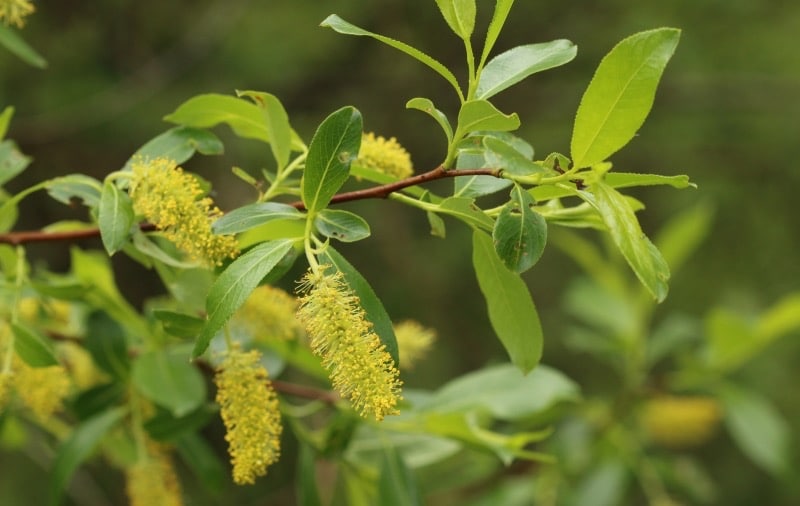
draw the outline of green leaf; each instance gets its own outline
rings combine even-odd
[[[98,366],[113,377],[121,379],[127,377],[130,366],[127,344],[123,327],[117,321],[104,311],[94,311],[87,319],[87,328],[85,342],[85,346]]]
[[[309,146],[302,183],[302,196],[304,205],[310,213],[314,213],[326,207],[331,199],[349,177],[350,163],[358,156],[362,134],[362,118],[360,112],[354,108],[349,106],[338,110],[327,117],[318,128]]]
[[[387,445],[382,454],[378,483],[378,504],[385,506],[407,506],[422,505],[423,503],[419,488],[411,470],[394,447]]]
[[[656,300],[660,302],[664,300],[668,291],[668,281],[670,276],[669,267],[659,251],[643,233],[634,212],[629,204],[621,194],[601,180],[591,186],[591,193],[584,191],[576,192],[587,202],[598,210],[615,243],[639,279]]]
[[[256,246],[232,262],[220,275],[210,288],[206,302],[208,319],[202,333],[198,337],[192,355],[195,359],[203,354],[214,336],[245,301],[250,294],[265,276],[276,266],[292,247],[294,241],[289,239],[282,239],[262,243]]]
[[[85,459],[89,456],[100,441],[112,427],[116,425],[126,414],[126,410],[122,408],[116,408],[102,413],[84,422],[75,428],[59,448],[50,475],[49,498],[49,504],[53,506],[57,505],[65,488],[75,471]]]
[[[457,197],[451,197],[444,200],[440,203],[436,212],[449,215],[460,220],[473,227],[477,227],[489,231],[494,227],[494,221],[476,205],[473,198]]]
[[[314,217],[314,225],[319,232],[324,236],[344,242],[356,242],[370,236],[370,228],[367,222],[360,216],[351,212],[342,210],[323,209]]]
[[[221,155],[224,151],[223,144],[217,136],[207,130],[185,126],[178,126],[170,129],[147,142],[135,152],[126,163],[124,169],[129,170],[136,159],[153,159],[162,157],[172,160],[179,165],[190,159],[196,152],[206,155]]]
[[[237,208],[227,213],[215,221],[211,226],[215,234],[236,234],[276,219],[286,219],[293,220],[298,219],[302,219],[306,216],[293,207],[287,204],[271,202],[258,202]]]
[[[46,189],[49,195],[56,200],[67,205],[73,204],[72,199],[81,199],[85,205],[92,208],[98,206],[102,190],[102,183],[96,179],[82,174],[72,174],[53,179],[47,182]]]
[[[166,410],[160,410],[153,416],[147,419],[144,424],[144,428],[151,437],[159,441],[166,441],[171,442],[176,440],[185,434],[194,432],[203,428],[214,416],[218,416],[218,410],[213,404],[205,403],[196,409],[181,416],[176,416]]]
[[[459,97],[463,99],[463,94],[455,77],[449,69],[439,62],[426,54],[402,42],[377,34],[368,31],[351,24],[342,19],[336,15],[331,15],[319,25],[323,27],[329,27],[339,33],[357,36],[367,36],[375,39],[405,53],[431,68],[438,73],[448,81],[458,93]]]
[[[485,233],[475,230],[473,234],[473,263],[480,288],[486,300],[490,320],[495,332],[511,358],[512,363],[524,373],[530,372],[538,363],[542,355],[543,336],[538,314],[526,285],[518,275],[508,270],[497,255],[491,238]]]
[[[14,350],[21,359],[30,366],[36,368],[57,365],[59,364],[51,347],[44,337],[39,334],[36,330],[19,323],[11,323],[11,327],[15,338],[14,343]]]
[[[237,92],[237,96],[246,96],[252,99],[263,112],[265,125],[270,140],[270,147],[278,165],[279,170],[284,168],[288,163],[290,157],[292,140],[292,130],[289,122],[288,115],[279,99],[273,95],[268,93],[253,91],[245,91],[241,92]]]
[[[80,391],[74,399],[70,403],[70,412],[75,414],[79,420],[86,420],[102,412],[120,405],[126,402],[126,397],[128,394],[128,385],[122,382],[115,381],[88,388],[90,389]]]
[[[430,99],[417,97],[410,100],[406,103],[406,108],[414,109],[422,111],[431,116],[441,127],[447,137],[448,145],[453,142],[453,130],[446,115],[435,107],[433,103]]]
[[[492,136],[485,136],[483,139],[483,145],[486,150],[484,155],[486,162],[489,167],[502,169],[503,171],[514,175],[523,176],[528,176],[534,174],[542,174],[546,173],[545,167],[531,160],[532,154],[529,156],[520,152],[516,147],[504,141]]]
[[[537,212],[532,209],[534,203],[532,197],[517,184],[511,191],[510,200],[502,209],[495,223],[492,235],[495,250],[504,265],[513,272],[521,273],[532,267],[539,259],[543,253],[547,238],[547,225],[543,217]]]
[[[638,33],[625,39],[618,44],[604,57],[582,99],[576,115],[571,143],[571,157],[576,168],[588,167],[603,161],[627,144],[641,127],[652,106],[657,86],[665,67],[675,50],[680,36],[680,29],[662,28]]]
[[[357,295],[366,314],[367,320],[373,324],[373,330],[378,336],[395,363],[399,368],[398,347],[391,320],[382,303],[366,280],[344,257],[330,246],[319,257],[320,264],[329,264],[336,270],[342,273],[349,287]]]
[[[152,315],[162,323],[164,330],[168,333],[175,336],[185,338],[193,338],[201,332],[205,323],[203,319],[194,316],[167,310],[155,310]]]
[[[692,207],[671,218],[669,222],[659,230],[654,239],[654,243],[664,257],[672,272],[678,270],[685,262],[694,253],[708,233],[712,222],[712,211],[709,206],[700,204]]]
[[[203,377],[194,365],[190,363],[185,354],[176,350],[158,350],[139,355],[133,363],[132,372],[132,381],[138,391],[154,402],[167,409],[176,417],[181,417],[193,411],[201,406],[205,399],[206,393],[206,387]]]
[[[785,296],[777,303],[771,307],[760,317],[755,329],[756,335],[760,344],[765,345],[791,332],[796,332],[800,327],[800,293],[796,292]]]
[[[465,41],[469,39],[474,29],[476,13],[476,4],[475,0],[435,0],[446,22],[453,32]]]
[[[297,466],[297,504],[300,506],[323,506],[321,501],[315,477],[316,477],[315,453],[311,446],[301,441],[298,446],[300,446]]]
[[[485,100],[471,100],[466,102],[461,106],[458,117],[458,124],[456,137],[460,137],[469,133],[481,130],[498,131],[509,131],[516,130],[520,125],[520,121],[518,115],[514,113],[507,115],[501,112],[497,109],[489,102]]]
[[[180,435],[174,443],[183,461],[190,468],[204,488],[215,495],[219,495],[228,479],[227,472],[216,453],[203,438],[193,433]]]
[[[725,422],[732,437],[739,447],[753,462],[774,475],[779,475],[789,470],[791,439],[790,426],[773,405],[756,392],[726,387],[721,393],[725,415]]]
[[[0,44],[12,53],[31,66],[42,69],[47,67],[47,62],[38,52],[25,42],[22,38],[18,36],[16,31],[0,23]]]
[[[490,53],[498,37],[507,18],[509,12],[515,0],[496,0],[493,16],[489,25],[480,62],[481,69],[487,60]]]
[[[5,137],[7,132],[8,126],[13,116],[14,112],[14,106],[6,106],[0,114],[0,141]]]
[[[604,177],[604,182],[610,186],[618,188],[641,186],[668,185],[678,189],[690,187],[695,187],[697,186],[689,181],[689,177],[685,175],[667,176],[652,174],[609,172]]]
[[[13,141],[7,140],[0,142],[0,187],[15,177],[25,169],[33,159],[21,153]]]
[[[127,193],[123,192],[111,181],[106,181],[103,186],[98,211],[98,221],[103,245],[109,256],[120,250],[127,242],[131,235],[131,228],[134,224],[135,218],[131,200]]]
[[[532,74],[563,65],[574,59],[577,53],[577,47],[569,40],[560,39],[549,42],[519,46],[502,53],[490,60],[481,73],[476,92],[476,98],[486,99],[518,83]]]

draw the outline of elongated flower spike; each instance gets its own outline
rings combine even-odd
[[[260,353],[256,350],[245,352],[240,350],[237,344],[229,351],[217,371],[215,381],[218,388],[216,399],[221,408],[221,414],[226,430],[225,438],[229,445],[229,451],[233,468],[233,481],[238,484],[254,484],[256,478],[266,474],[268,466],[277,461],[280,455],[280,439],[282,428],[277,396],[269,380],[267,371],[260,363]]]
[[[235,238],[230,235],[217,235],[212,232],[211,224],[223,214],[209,197],[204,197],[204,192],[195,178],[187,174],[170,159],[157,158],[150,160],[139,159],[132,162],[129,193],[133,202],[134,211],[156,226],[171,241],[181,250],[187,253],[191,259],[209,267],[218,266],[227,258],[232,258],[239,254]]]
[[[356,163],[398,178],[405,178],[409,176],[413,173],[413,165],[409,154],[397,141],[394,137],[387,139],[381,136],[376,137],[373,132],[363,134],[361,145]]]
[[[305,326],[310,339],[310,345],[313,352],[322,358],[322,364],[329,372],[333,387],[343,398],[348,399],[356,411],[363,417],[372,416],[379,422],[387,415],[397,414],[396,404],[401,399],[399,373],[391,357],[368,321],[358,298],[348,286],[341,272],[326,274],[326,266],[308,272],[297,289],[301,296],[298,317]]]
[[[26,21],[25,18],[35,11],[35,7],[27,0],[0,0],[0,21],[7,25],[16,25],[19,29],[23,27]]]
[[[166,448],[150,442],[147,449],[147,453],[137,462],[126,470],[126,492],[131,506],[151,506],[155,505],[170,506],[179,506],[183,505],[180,483],[171,458]]]

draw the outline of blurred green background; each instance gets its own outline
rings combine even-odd
[[[18,190],[37,180],[77,172],[101,176],[120,167],[141,144],[170,127],[160,119],[194,94],[251,89],[269,91],[283,100],[295,129],[307,140],[327,113],[350,103],[363,112],[366,130],[397,138],[411,153],[418,171],[433,169],[444,156],[444,140],[428,117],[403,108],[408,98],[429,97],[442,109],[453,115],[457,101],[446,83],[422,65],[370,39],[341,36],[317,26],[331,12],[370,30],[397,38],[425,50],[463,76],[463,48],[448,30],[432,1],[258,1],[130,2],[101,0],[39,3],[22,35],[50,61],[48,70],[32,69],[6,52],[0,52],[0,107],[13,104],[17,109],[9,134],[35,162],[9,189]],[[537,75],[498,97],[500,109],[518,112],[524,125],[518,134],[536,147],[538,159],[553,151],[568,153],[573,115],[600,58],[625,36],[649,28],[672,25],[683,29],[682,41],[663,78],[652,113],[635,140],[612,160],[619,171],[690,175],[698,190],[651,189],[633,192],[648,205],[640,215],[645,231],[652,233],[674,213],[703,201],[715,208],[714,226],[700,249],[671,283],[671,294],[659,311],[698,315],[723,304],[744,312],[756,312],[800,286],[800,222],[795,193],[800,189],[800,172],[793,166],[800,157],[800,2],[785,0],[678,0],[652,3],[614,0],[602,2],[516,2],[495,52],[521,44],[567,38],[579,45],[578,57],[569,65]],[[430,236],[425,215],[392,202],[372,201],[351,205],[370,219],[374,236],[355,247],[341,248],[371,282],[395,318],[411,317],[439,330],[440,340],[430,359],[405,380],[412,387],[433,387],[456,375],[505,358],[491,331],[471,268],[468,230],[450,221],[446,242]],[[546,337],[545,362],[561,368],[590,390],[594,379],[583,371],[582,357],[566,351],[559,341],[567,322],[560,306],[565,287],[580,273],[576,266],[553,247],[526,277],[543,318]],[[754,467],[723,437],[703,455],[720,487],[719,504],[797,504],[790,491]],[[225,210],[254,198],[251,190],[229,172],[234,164],[254,173],[272,162],[266,146],[234,138],[227,129],[216,131],[226,143],[225,156],[190,160],[186,167],[214,181],[218,203]],[[800,434],[800,400],[795,392],[800,347],[796,339],[779,342],[740,373],[775,401]],[[66,208],[40,195],[24,201],[21,228],[38,228],[56,220],[84,216],[83,210]],[[129,297],[137,302],[160,291],[155,276],[120,258],[116,263]],[[31,252],[57,268],[66,268],[67,245],[31,247]],[[479,15],[486,24],[494,2],[479,1]]]

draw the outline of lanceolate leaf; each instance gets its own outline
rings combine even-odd
[[[338,110],[327,117],[319,127],[310,144],[302,184],[302,196],[304,205],[309,212],[314,213],[326,207],[332,197],[341,187],[349,176],[350,163],[357,157],[360,147],[362,132],[362,117],[358,110],[348,106]]]
[[[378,483],[378,503],[384,506],[414,506],[423,504],[421,495],[413,473],[395,447],[387,444],[382,455],[380,473]]]
[[[206,325],[196,341],[192,355],[196,358],[204,353],[213,337],[243,303],[259,283],[278,263],[291,248],[294,241],[287,239],[263,242],[238,258],[225,269],[210,288],[206,303],[208,318]]]
[[[510,201],[504,206],[495,223],[493,234],[494,249],[507,268],[517,273],[521,273],[527,270],[537,262],[543,253],[547,237],[547,225],[544,218],[537,212],[532,209],[534,202],[531,196],[519,186],[515,185],[511,192]]]
[[[318,231],[324,236],[344,242],[355,242],[370,236],[370,229],[368,223],[361,217],[351,212],[342,210],[324,209],[315,216],[314,224]]]
[[[446,22],[456,35],[465,40],[469,39],[474,29],[476,13],[476,4],[475,0],[435,0]]]
[[[638,33],[622,41],[604,57],[582,99],[576,115],[571,144],[571,158],[577,168],[587,167],[603,161],[627,144],[634,136],[643,123],[651,108],[658,83],[665,67],[675,50],[680,36],[680,29],[662,28]]]
[[[12,323],[11,326],[15,338],[14,343],[14,350],[21,359],[31,367],[45,367],[59,364],[53,351],[45,339],[32,329],[19,323]]]
[[[252,99],[259,107],[263,112],[265,126],[271,140],[270,147],[280,170],[287,165],[291,152],[292,132],[287,113],[278,98],[271,94],[262,92],[250,91],[238,92],[238,96],[246,96]]]
[[[187,360],[185,354],[174,351],[158,350],[141,355],[134,361],[132,371],[132,382],[140,392],[149,399],[167,409],[176,417],[183,416],[198,408],[205,401],[206,389],[203,378],[196,367]]]
[[[512,362],[524,373],[530,372],[538,363],[541,357],[543,344],[543,335],[537,311],[527,287],[518,275],[508,270],[495,252],[491,238],[486,234],[477,230],[473,234],[473,263],[481,291],[486,299],[490,321],[498,337],[508,353]]]
[[[15,30],[0,23],[0,45],[3,46],[12,53],[30,65],[39,68],[46,68],[48,64],[46,60],[41,55],[19,36]]]
[[[135,217],[131,200],[127,193],[123,192],[112,181],[106,181],[103,186],[98,211],[98,222],[104,248],[108,254],[112,255],[123,247],[127,242],[131,234],[131,230]]]
[[[223,153],[224,149],[222,142],[212,133],[204,129],[180,126],[170,129],[147,142],[126,162],[125,169],[129,169],[132,162],[138,158],[149,159],[161,157],[171,159],[177,164],[181,164],[191,158],[197,152],[206,155],[219,155]]]
[[[367,36],[382,42],[411,56],[431,68],[445,78],[454,88],[461,98],[463,96],[457,80],[450,70],[441,63],[422,52],[404,43],[391,38],[373,33],[358,27],[347,22],[336,15],[331,15],[322,22],[320,26],[329,27],[339,33],[357,36]]]
[[[485,63],[498,37],[507,18],[509,12],[515,0],[496,0],[495,8],[492,19],[489,25],[480,62],[481,66]]]
[[[432,101],[426,98],[418,98],[420,97],[409,100],[406,105],[406,108],[416,109],[424,112],[430,115],[441,127],[445,133],[449,145],[453,140],[453,133],[452,128],[446,115],[435,107]]]
[[[509,131],[516,130],[520,125],[520,121],[518,115],[514,113],[507,115],[501,112],[497,109],[489,102],[485,100],[472,100],[463,104],[459,112],[457,131],[463,136],[471,132],[482,130],[497,131]]]
[[[227,213],[215,221],[212,226],[214,233],[219,234],[233,234],[240,233],[267,222],[278,219],[294,220],[303,219],[305,216],[295,208],[287,204],[271,202],[261,202],[243,206]]]
[[[488,62],[481,74],[476,93],[477,98],[486,99],[502,91],[535,73],[562,65],[572,60],[577,53],[577,47],[571,41],[560,39],[551,42],[519,46],[500,54]]]
[[[399,367],[398,349],[391,319],[380,300],[364,277],[340,254],[331,247],[328,247],[323,254],[319,256],[320,263],[329,265],[342,273],[347,283],[359,298],[368,320],[373,324],[373,329],[385,346],[387,351],[392,357],[395,363]]]
[[[494,224],[493,220],[477,206],[472,198],[458,197],[451,197],[442,201],[439,205],[438,212],[452,216],[474,227],[480,228],[488,231],[492,229]]]

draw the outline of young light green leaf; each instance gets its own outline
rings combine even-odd
[[[206,302],[208,319],[202,333],[198,337],[192,355],[195,359],[203,354],[214,336],[245,301],[250,294],[260,282],[281,260],[292,247],[294,241],[290,239],[280,239],[259,244],[232,262],[220,275],[211,287]]]
[[[10,140],[0,142],[0,187],[8,181],[14,178],[26,168],[33,159],[20,152],[15,143]]]
[[[14,106],[6,106],[0,114],[0,140],[4,139],[7,132],[8,126],[14,113]],[[1,156],[0,160],[2,160]]]
[[[357,36],[367,36],[375,39],[405,53],[431,68],[447,80],[457,92],[459,96],[463,101],[463,94],[460,88],[457,80],[451,71],[441,63],[422,52],[404,43],[391,38],[370,32],[349,23],[336,15],[331,15],[319,25],[325,27],[329,27],[339,33]]]
[[[763,345],[770,343],[776,339],[796,330],[800,328],[800,293],[796,292],[787,295],[771,307],[760,317],[755,330],[759,343]]]
[[[448,146],[453,140],[453,131],[448,119],[444,113],[437,109],[430,99],[417,97],[410,100],[406,103],[406,108],[415,109],[425,112],[433,118],[442,128],[448,140]]]
[[[479,68],[483,68],[507,18],[509,12],[515,0],[496,0],[493,16],[488,28],[480,63]]]
[[[278,98],[271,94],[262,92],[250,91],[244,91],[242,92],[237,92],[237,96],[246,96],[252,99],[259,107],[263,112],[265,126],[270,140],[270,147],[278,165],[279,170],[285,167],[288,163],[291,151],[292,132],[287,113]]]
[[[689,187],[695,187],[697,186],[689,181],[689,176],[685,175],[667,176],[652,174],[609,172],[604,177],[604,182],[610,186],[616,188],[620,188],[640,186],[668,185],[678,189],[683,189]]]
[[[535,162],[511,145],[493,136],[486,136],[483,140],[483,145],[486,150],[484,154],[487,166],[500,169],[511,174],[521,176],[529,176],[535,174],[542,174],[546,173],[545,167]]]
[[[465,198],[474,198],[491,194],[509,187],[513,183],[507,179],[484,175],[477,176],[465,176],[454,178],[454,197]],[[469,149],[460,151],[456,160],[456,170],[485,168],[489,165],[486,159],[486,150]]]
[[[173,350],[159,350],[139,355],[133,363],[132,372],[132,380],[134,385],[140,393],[157,404],[167,409],[176,417],[184,416],[201,406],[205,399],[206,393],[206,387],[203,377],[195,366],[191,364],[184,353]]]
[[[569,40],[560,39],[549,42],[519,46],[509,50],[495,57],[487,63],[481,74],[476,91],[476,98],[487,99],[523,80],[532,74],[563,65],[573,60],[577,52],[577,47]]]
[[[59,502],[64,489],[75,471],[80,465],[93,451],[109,430],[117,424],[126,414],[126,410],[122,408],[116,408],[97,415],[85,421],[75,428],[66,440],[62,443],[57,452],[50,476],[49,495],[49,506],[56,506]]]
[[[96,207],[99,203],[100,198],[102,191],[102,183],[92,177],[80,174],[73,174],[55,178],[47,182],[46,189],[49,195],[54,199],[67,205],[71,204],[73,199],[81,199],[87,207]]]
[[[471,37],[475,25],[476,9],[476,4],[475,0],[436,0],[439,9],[448,25],[455,34],[466,41]]]
[[[58,361],[51,347],[44,337],[40,335],[33,329],[19,323],[11,323],[11,328],[14,335],[14,351],[29,366],[37,368],[58,365]]]
[[[0,45],[5,47],[10,52],[18,57],[29,65],[42,69],[47,67],[47,61],[34,49],[18,35],[15,30],[0,23]]]
[[[652,106],[657,86],[665,67],[675,50],[680,36],[680,30],[672,28],[662,28],[635,34],[621,41],[604,57],[582,99],[576,115],[571,143],[571,157],[576,168],[588,167],[605,160],[628,143],[642,125]]]
[[[466,223],[471,226],[486,230],[492,230],[494,225],[494,221],[476,205],[473,198],[459,197],[451,197],[444,200],[440,203],[436,212],[452,216]]]
[[[104,248],[110,256],[120,250],[127,242],[131,235],[131,229],[135,220],[135,214],[133,210],[132,202],[128,194],[122,191],[111,181],[106,181],[103,186],[99,205],[97,218]]]
[[[183,338],[193,338],[201,332],[205,322],[203,319],[190,315],[167,310],[153,310],[153,316],[162,323],[164,330],[168,333],[175,336]]]
[[[327,264],[342,273],[348,285],[358,297],[369,321],[373,324],[373,330],[378,336],[395,363],[399,368],[398,347],[391,319],[377,295],[364,277],[344,257],[330,246],[319,257],[320,264]]]
[[[318,128],[309,146],[302,184],[302,197],[304,205],[309,212],[314,213],[326,207],[331,199],[349,177],[349,169],[351,162],[358,156],[362,134],[362,118],[360,112],[354,108],[349,106],[338,110],[327,117]]]
[[[287,204],[271,202],[260,202],[242,206],[227,213],[215,221],[211,226],[215,234],[236,234],[276,219],[296,220],[303,219],[304,215],[295,208]]]
[[[642,283],[658,302],[663,301],[668,291],[668,282],[670,275],[669,267],[659,251],[643,233],[633,210],[626,200],[624,196],[601,180],[591,185],[591,193],[584,191],[576,191],[584,200],[597,209],[606,225],[615,243],[626,260]]]
[[[502,209],[495,223],[492,236],[495,250],[504,265],[510,270],[517,273],[521,273],[532,267],[539,259],[543,253],[547,238],[547,225],[543,217],[537,212],[532,209],[534,202],[531,196],[520,185],[515,185],[511,191],[510,200]]]
[[[476,229],[473,233],[473,263],[480,288],[486,300],[490,321],[498,337],[508,353],[513,364],[524,373],[528,373],[535,368],[541,358],[543,343],[543,335],[537,311],[527,287],[518,275],[508,270],[497,255],[491,237]]]
[[[124,169],[129,170],[133,161],[137,159],[153,159],[161,157],[170,159],[179,165],[191,158],[197,152],[206,155],[221,155],[224,151],[223,144],[217,136],[207,130],[185,126],[178,126],[170,129],[147,142],[135,152],[126,163]]]
[[[392,445],[386,445],[382,454],[378,485],[378,504],[385,506],[414,506],[423,504],[422,497],[413,473],[402,457]]]
[[[368,223],[360,216],[349,211],[341,210],[323,209],[314,217],[314,225],[319,232],[324,236],[344,242],[356,242],[370,236],[370,228]]]
[[[520,125],[520,121],[518,115],[514,113],[507,115],[501,112],[497,109],[489,102],[485,100],[471,100],[464,103],[459,111],[457,132],[462,136],[472,132],[481,130],[498,131],[509,131],[516,130]]]

